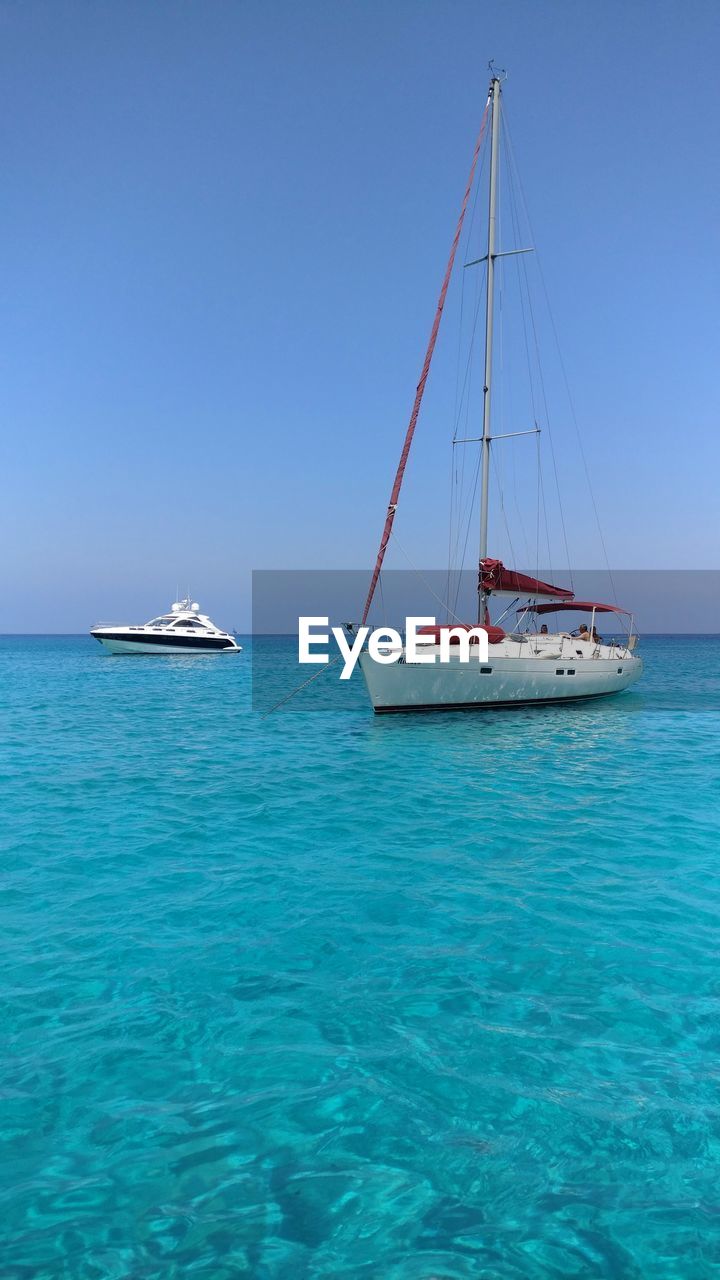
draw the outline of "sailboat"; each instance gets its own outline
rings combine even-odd
[[[480,467],[478,608],[476,625],[487,630],[488,660],[464,659],[459,641],[463,630],[472,631],[471,625],[458,619],[448,623],[450,644],[457,644],[457,653],[443,645],[451,660],[429,662],[431,655],[440,659],[443,625],[436,625],[423,648],[424,660],[416,662],[417,650],[403,645],[402,650],[378,662],[366,647],[360,655],[360,664],[375,713],[444,711],[559,703],[604,697],[626,689],[637,681],[643,670],[632,614],[614,604],[577,599],[573,591],[505,567],[501,560],[488,556],[488,538],[491,448],[494,440],[492,414],[494,291],[496,259],[527,250],[498,251],[496,244],[499,139],[501,120],[501,76],[491,68],[491,80],[469,177],[416,396],[390,498],[377,559],[366,600],[361,625],[367,620],[390,538],[402,484],[437,337],[452,270],[488,121],[490,126],[490,157],[487,253],[479,262],[486,263],[484,380]],[[509,631],[491,622],[490,604],[503,595],[523,600],[515,627]],[[614,614],[623,632],[622,638],[602,641],[595,623],[605,614]],[[588,619],[572,629],[552,630],[538,619],[559,617]],[[473,649],[465,644],[465,659]]]

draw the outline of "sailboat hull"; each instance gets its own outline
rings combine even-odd
[[[578,658],[530,657],[492,657],[483,665],[474,658],[466,664],[456,659],[446,664],[419,664],[403,662],[387,665],[375,662],[366,650],[361,656],[360,663],[375,713],[444,711],[508,707],[576,701],[619,693],[629,687],[642,675],[642,660],[634,655]]]

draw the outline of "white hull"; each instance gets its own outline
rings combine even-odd
[[[198,656],[215,655],[219,653],[237,653],[241,651],[241,646],[232,646],[224,648],[216,648],[186,647],[176,644],[171,646],[154,643],[150,644],[137,640],[127,640],[110,639],[100,636],[95,636],[108,652],[114,654],[147,655]]]
[[[488,663],[481,663],[474,657],[466,664],[453,657],[448,664],[419,664],[402,661],[384,666],[372,659],[366,650],[361,656],[360,663],[375,712],[453,710],[515,706],[572,701],[617,693],[631,686],[642,674],[642,660],[628,651],[603,646],[600,653],[586,645],[587,655],[549,653],[547,657],[514,655],[506,652],[495,656],[491,645]],[[508,644],[497,647],[507,651]]]

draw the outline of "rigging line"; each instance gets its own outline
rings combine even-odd
[[[538,438],[538,553],[538,562],[539,560],[539,547],[540,537],[539,533],[540,523],[539,518],[540,502],[542,505],[543,519],[548,561],[548,578],[552,581],[554,577],[554,569],[553,569],[549,527],[544,483],[542,471],[542,462]],[[537,576],[539,577],[539,563]]]
[[[470,410],[473,364],[476,351],[476,335],[487,265],[483,264],[482,271],[475,273],[475,295],[471,313],[472,319],[462,384],[458,397],[458,389],[460,373],[465,299],[465,274],[463,270],[463,283],[461,293],[461,310],[458,343],[455,404],[453,418],[453,447],[460,432],[463,409],[465,414],[465,430],[461,433],[467,437]],[[447,599],[451,599],[451,585],[453,561],[457,559],[462,528],[461,512],[465,485],[466,453],[463,448],[459,472],[453,455],[451,463],[451,488],[448,545]],[[465,237],[465,259],[470,257],[469,247],[473,230],[486,153],[482,152],[471,212],[470,224]],[[454,519],[457,510],[457,527],[454,529]]]
[[[477,490],[481,464],[481,458],[478,453],[478,457],[475,470],[473,488],[469,499],[468,518],[466,524],[465,538],[462,556],[458,570],[457,583],[454,604],[454,608],[457,608],[462,574],[464,568],[470,529],[471,517],[475,507],[475,498]]]
[[[481,464],[481,457],[479,453],[472,475],[472,486],[465,501],[464,511],[462,507],[462,500],[465,489],[466,452],[463,447],[463,460],[461,470],[461,486],[458,507],[459,511],[454,555],[459,561],[454,607],[457,607],[466,558],[471,524],[475,507]],[[468,357],[466,374],[467,392],[465,399],[464,435],[468,436],[470,432],[470,411],[472,396],[472,383],[475,366],[475,357],[477,353],[476,335],[478,322],[486,284],[487,264],[484,263],[481,272],[476,273],[475,304],[473,323],[468,350]],[[460,556],[460,540],[464,530],[462,553]]]
[[[452,597],[453,590],[452,586],[453,574],[458,575],[455,587],[455,597],[453,607],[456,607],[459,593],[459,584],[462,573],[465,553],[469,531],[469,519],[466,521],[468,499],[466,499],[465,513],[463,513],[461,504],[462,494],[461,492],[458,506],[456,530],[456,539],[453,563],[451,563],[448,579],[448,605]],[[458,564],[460,536],[464,527],[466,529],[465,540],[462,561]],[[473,488],[470,501],[472,501]],[[477,481],[476,477],[475,486]]]
[[[472,160],[470,172],[449,257],[432,328],[407,430],[391,493],[379,548],[362,616],[363,623],[368,614],[392,529],[404,475],[434,351],[454,262],[474,179],[479,154],[485,134],[489,111],[490,95],[488,95]]]
[[[462,572],[466,553],[469,534],[469,529],[475,502],[479,472],[479,460],[476,464],[472,474],[472,489],[468,492],[466,488],[466,476],[468,452],[463,446],[462,451],[462,461],[458,480],[457,467],[455,471],[457,498],[455,504],[454,542],[451,546],[450,555],[450,571],[457,565],[460,554],[460,543],[464,529],[465,535],[462,557],[458,573]],[[469,400],[467,420],[469,422]]]
[[[535,385],[533,374],[529,340],[527,316],[523,288],[523,278],[519,259],[525,255],[515,255],[518,291],[525,357],[527,368],[528,384],[533,422],[537,429],[538,419]],[[515,244],[523,243],[520,232],[520,222],[507,137],[504,130],[501,139],[505,161],[505,169],[508,179],[509,208]],[[513,497],[515,509],[522,535],[528,563],[532,563],[529,541],[525,529],[520,503],[518,497],[517,472],[514,450],[511,455],[513,482]]]
[[[480,157],[480,160],[477,172],[477,180],[473,199],[470,212],[470,218],[465,237],[465,252],[467,258],[467,253],[475,225],[475,221],[479,195],[482,184],[482,180],[484,171],[487,152],[483,152]]]
[[[461,308],[458,337],[455,400],[453,415],[453,427],[450,454],[450,488],[447,545],[447,561],[446,594],[448,600],[450,599],[453,552],[453,542],[455,515],[455,499],[458,488],[457,460],[455,454],[454,441],[457,436],[457,426],[459,411],[460,379],[460,372],[462,361],[462,336],[464,313],[465,272],[463,278],[461,296]],[[465,458],[463,452],[462,465],[464,471]]]
[[[532,564],[532,557],[530,549],[530,542],[528,538],[525,522],[522,511],[522,507],[519,501],[518,494],[517,472],[515,462],[515,454],[512,450],[511,457],[511,463],[513,487],[512,493],[514,512],[514,518],[517,522],[521,534],[523,551],[526,558],[525,563]]]
[[[505,499],[504,471],[501,456],[495,449],[491,456],[491,466],[494,476],[499,497],[502,515],[512,562],[517,563],[516,554],[510,529]],[[505,390],[502,376],[504,369],[504,289],[501,278],[499,284],[499,319],[500,385],[500,422],[503,426],[505,410]],[[521,532],[524,524],[520,520]],[[513,453],[510,458],[515,458]]]
[[[537,422],[538,415],[530,349],[523,286],[523,278],[520,259],[526,255],[515,255],[519,297],[520,297],[524,344],[528,375],[528,380],[533,418]],[[513,171],[510,161],[510,152],[508,139],[504,131],[503,141],[509,192],[514,235],[517,243],[521,243],[519,215],[515,193]]]
[[[450,601],[452,593],[452,584],[454,568],[453,543],[453,538],[455,530],[456,508],[459,512],[460,496],[460,491],[458,491],[458,503],[451,506],[449,535],[448,540],[448,563],[446,589],[447,600]],[[452,498],[454,503],[457,487],[457,471],[454,450],[451,450],[452,458],[452,473],[453,477]],[[460,523],[460,518],[458,513],[457,518],[458,530]],[[463,457],[463,468],[464,466],[464,455]]]
[[[453,557],[452,549],[455,514],[455,495],[457,484],[455,452],[451,448],[451,463],[450,482],[451,486],[449,524],[448,531],[448,553],[446,583],[446,592],[447,600],[450,600],[452,587]]]
[[[498,334],[495,363],[499,365],[498,374],[494,381],[494,395],[497,391],[494,407],[491,412],[490,431],[500,435],[505,429],[505,413],[506,403],[504,377],[504,330],[505,326],[504,303],[504,275],[500,261],[494,280],[496,293],[496,300],[494,304]],[[502,188],[499,183],[499,188],[496,199],[496,240],[498,245],[503,246],[503,212]],[[501,128],[498,135],[502,136]],[[496,430],[499,423],[500,431]]]
[[[516,457],[514,449],[510,445],[509,462],[510,469],[512,476],[512,499],[518,522],[528,563],[532,563],[529,544],[518,496]],[[510,189],[510,217],[513,231],[516,237],[516,243],[520,243],[519,231],[512,189]],[[501,369],[504,364],[504,330],[503,303],[504,291],[501,284],[501,299],[500,303],[501,315],[500,329]],[[504,478],[505,472],[501,469],[497,453],[495,455],[499,479],[504,491]],[[532,380],[529,375],[531,398],[534,419],[536,420]],[[522,293],[520,290],[521,310],[524,329],[526,325],[526,319],[522,305]],[[501,392],[503,407],[505,399],[505,388],[501,380]],[[512,549],[511,553],[514,559],[516,553]],[[501,144],[504,145],[503,137],[501,133]],[[501,414],[506,412],[502,407]]]
[[[447,561],[446,586],[446,594],[448,601],[450,597],[451,568],[452,556],[452,539],[454,507],[454,496],[455,488],[454,479],[455,461],[452,448],[451,450],[450,471],[450,490],[449,513]]]
[[[536,567],[535,579],[539,579],[539,555],[540,533],[540,510],[541,488],[540,454],[539,437],[536,437],[537,461],[537,482],[536,505],[536,555],[535,559]],[[549,580],[552,581],[552,575],[548,574]]]
[[[497,626],[501,626],[504,620],[521,598],[517,595],[514,600],[509,603],[508,605],[497,618],[495,624]]]
[[[559,342],[559,338],[553,315],[550,309],[549,300],[544,280],[541,272],[541,277],[545,294],[556,344],[565,386],[577,439],[579,444],[582,462],[594,513],[599,538],[612,593],[613,601],[617,605],[617,597],[614,580],[610,564],[596,500],[576,412],[571,392],[567,373]]]
[[[538,466],[540,481],[544,528],[548,559],[548,565],[549,577],[552,582],[555,576],[551,546],[550,529],[548,515],[548,509],[545,494],[545,482],[542,467],[542,457],[539,453],[538,462]]]
[[[465,405],[465,427],[469,421],[470,394],[471,386],[473,361],[475,352],[475,337],[479,313],[480,297],[479,292],[476,300],[463,384],[460,410],[454,427],[453,440],[453,447],[458,437],[459,419],[463,404]],[[460,473],[458,508],[461,504],[466,464],[466,455],[463,449]],[[459,542],[461,531],[459,525],[455,542],[455,555],[457,555],[457,546]],[[451,544],[449,552],[449,560],[452,561],[453,553]],[[463,432],[467,436],[467,429]],[[450,534],[452,538],[452,524]],[[456,469],[453,474],[457,475]]]
[[[506,532],[511,561],[514,565],[517,563],[510,527],[505,506],[503,489],[500,475],[500,471],[496,456],[491,456],[491,469],[494,476],[499,497],[499,503]]]
[[[545,487],[543,479],[541,475],[541,492],[543,511],[543,521],[545,533],[545,539],[548,557],[549,573],[551,580],[557,575],[553,565],[553,558],[550,541],[550,533],[545,496]]]
[[[447,560],[447,570],[446,593],[449,600],[450,597],[450,587],[452,568],[452,548],[455,512],[455,497],[457,482],[456,461],[454,449],[451,445],[450,454],[450,489],[449,510]]]
[[[528,382],[533,419],[537,427],[537,415],[535,403],[535,395],[529,351],[527,328],[527,320],[525,312],[519,263],[516,261],[515,268],[517,276],[525,353],[528,370]],[[506,162],[505,169],[509,179],[508,185],[510,217],[515,244],[521,243],[515,196],[512,181],[512,173],[508,159],[507,141],[503,130],[501,141]],[[523,522],[518,495],[516,457],[514,450],[509,454],[513,481],[513,501],[529,563],[531,563],[528,541]],[[524,255],[515,255],[516,259]]]
[[[343,659],[343,654],[340,653],[326,665],[322,666],[318,671],[267,710],[261,717],[261,721],[265,720],[274,712],[289,701],[310,684]]]
[[[411,559],[401,542],[396,532],[394,535],[394,541],[401,553],[405,558],[410,567],[417,575],[429,593],[442,607],[447,612],[452,613],[452,616],[459,622],[463,621],[449,608],[448,602],[441,599],[433,589],[424,577],[422,571],[420,571]]]
[[[542,371],[529,279],[528,265],[524,260],[518,264],[518,269],[524,279],[528,310],[531,316],[541,390],[545,411],[545,421],[550,451],[563,540],[571,586],[573,581],[572,570],[562,497],[560,487],[553,431],[551,427],[549,410]],[[506,130],[507,147],[506,152],[509,162],[507,167],[510,178],[510,185],[515,199],[515,178],[520,189],[527,221],[530,239],[535,239],[519,170],[515,156],[509,126]],[[534,385],[531,372],[531,394],[534,404]],[[538,266],[542,278],[541,258],[537,255]],[[523,321],[525,324],[524,302],[523,298]],[[545,289],[546,299],[549,308],[549,300]],[[519,207],[517,213],[519,227]],[[576,434],[578,430],[576,422]]]
[[[460,314],[459,318],[456,363],[455,398],[453,413],[453,436],[457,435],[458,406],[460,391],[460,379],[465,293],[465,275],[463,271],[461,283]],[[446,591],[449,599],[452,555],[452,545],[455,485],[454,481],[455,473],[455,461],[454,454],[451,447],[450,470],[450,490],[448,536],[448,567]]]
[[[476,296],[470,337],[463,381],[460,397],[460,402],[455,422],[453,440],[456,440],[464,405],[466,416],[466,424],[469,410],[469,403],[472,369],[475,352],[475,339],[480,309],[481,297],[480,291],[476,289]],[[483,282],[486,268],[484,268],[482,275]]]
[[[480,469],[480,457],[478,456],[474,470],[473,485],[467,497],[464,512],[458,512],[456,551],[455,556],[460,561],[456,565],[456,582],[453,609],[457,608],[460,589],[467,551],[472,515],[474,508]],[[466,529],[462,552],[460,557],[459,544],[462,528]]]
[[[473,472],[473,481],[472,488],[466,496],[464,509],[459,513],[457,539],[456,554],[458,554],[460,538],[464,528],[465,532],[463,559],[464,564],[464,555],[468,540],[470,524],[472,520],[474,509],[480,465],[480,456],[478,455]]]
[[[545,417],[546,428],[549,442],[555,480],[555,484],[568,569],[572,587],[572,572],[562,499],[560,493],[559,482],[553,436],[550,424],[550,416],[544,378],[540,361],[540,350],[536,324],[529,288],[529,281],[527,281],[528,302],[537,361],[538,361],[538,372]]]
[[[539,353],[539,344],[536,329],[528,276],[527,267],[523,265],[522,270],[525,276],[526,289],[538,361],[539,378],[545,414],[545,423],[550,452],[551,461],[565,556],[571,587],[573,583],[573,574],[565,516],[560,486],[554,435],[551,425],[549,409]]]
[[[476,290],[476,295],[472,326],[468,347],[468,353],[463,384],[461,404],[457,421],[454,428],[453,445],[457,442],[460,425],[460,417],[464,406],[465,416],[463,425],[463,435],[467,436],[469,432],[469,421],[471,397],[472,377],[476,352],[476,335],[482,297],[479,286]],[[463,449],[460,473],[460,492],[463,490],[466,465],[466,455]],[[483,282],[485,275],[485,267],[482,274]],[[457,541],[459,541],[460,531],[458,531]]]
[[[463,405],[465,414],[463,426],[463,435],[467,436],[469,432],[469,423],[472,385],[472,380],[476,350],[476,334],[481,302],[481,290],[476,287],[476,295],[472,326],[468,346],[468,353],[463,384],[461,404],[453,435],[453,447],[457,441]],[[460,496],[463,492],[466,467],[466,453],[463,449],[460,471]],[[456,553],[461,531],[458,529],[456,544]]]
[[[465,259],[469,258],[469,247],[474,227],[479,193],[481,185],[486,152],[481,154],[470,213],[469,224],[465,236],[465,241],[463,253]],[[456,379],[455,407],[452,420],[457,421],[458,409],[458,390],[461,362],[461,352],[465,290],[465,273],[463,270],[462,275],[460,316],[458,336],[457,368]]]
[[[466,451],[462,450],[462,465],[459,479],[455,450],[451,447],[452,467],[452,496],[449,534],[448,557],[447,592],[448,603],[452,593],[452,579],[454,568],[454,563],[457,558],[459,541],[462,524],[462,504],[464,489],[464,478],[466,462]]]
[[[566,392],[583,465],[586,481],[592,504],[600,542],[613,595],[614,603],[617,603],[614,580],[610,566],[598,510],[580,430],[576,411],[560,343],[559,336],[540,259],[538,255],[538,268],[546,305],[556,346]],[[521,176],[518,169],[517,176],[527,220],[532,234],[532,226]]]
[[[466,452],[463,448],[459,474],[457,466],[453,465],[452,473],[455,483],[450,500],[457,498],[451,511],[447,594],[448,606],[452,596],[451,584],[454,564],[457,574],[454,593],[453,608],[457,608],[479,478],[480,459],[474,468],[472,489],[465,499]],[[474,273],[475,283],[475,294],[467,356],[459,405],[456,398],[456,406],[453,445],[461,429],[464,409],[464,436],[469,436],[469,425],[477,327],[484,294],[487,266],[484,261],[481,271]],[[471,257],[470,249],[487,150],[481,156],[468,230],[465,237],[465,260]],[[460,543],[464,527],[465,533],[461,558]],[[453,544],[453,514],[456,519]],[[458,359],[461,345],[459,341]]]
[[[462,345],[462,337],[464,314],[465,290],[465,273],[463,270],[461,281],[460,313],[459,317],[456,365],[455,398],[453,413],[453,423],[457,422],[458,410],[458,403],[460,392],[460,377]]]

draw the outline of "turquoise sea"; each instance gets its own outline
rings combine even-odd
[[[361,1280],[544,1280],[548,1277],[704,1280],[720,1269],[720,637],[649,637],[643,644],[647,675],[634,690],[608,702],[521,712],[374,719],[357,682],[340,712],[286,710],[264,720],[250,710],[250,658],[111,658],[85,637],[5,637],[0,640],[0,775],[2,782],[2,1033],[0,1135],[0,1274],[3,1280]]]

